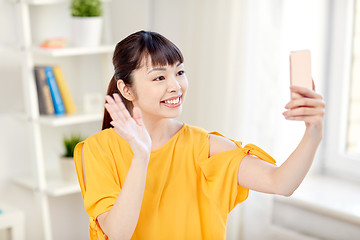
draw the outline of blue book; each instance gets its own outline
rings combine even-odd
[[[60,114],[65,114],[65,107],[59,90],[55,77],[53,73],[52,67],[48,66],[44,68],[48,84],[50,89],[51,97],[53,102],[55,113],[55,114],[59,115]]]

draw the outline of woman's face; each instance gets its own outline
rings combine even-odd
[[[152,66],[150,58],[147,61],[143,60],[140,68],[132,72],[133,82],[133,87],[135,91],[135,100],[132,101],[134,105],[139,107],[142,111],[143,117],[147,117],[155,119],[162,118],[175,118],[179,116],[182,110],[183,102],[188,85],[188,81],[184,71],[184,64],[179,62],[173,65],[159,66]]]

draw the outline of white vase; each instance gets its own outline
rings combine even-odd
[[[73,46],[80,47],[95,47],[100,45],[102,32],[102,17],[72,17],[72,41]]]
[[[61,157],[60,159],[61,175],[64,181],[76,182],[77,180],[77,175],[75,167],[74,159],[70,157]]]

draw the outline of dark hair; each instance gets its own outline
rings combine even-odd
[[[111,95],[115,93],[119,94],[128,111],[132,114],[133,105],[132,102],[123,97],[117,87],[117,82],[120,78],[131,89],[133,86],[132,72],[141,67],[142,60],[150,56],[152,66],[158,66],[173,65],[178,62],[183,63],[183,57],[181,51],[170,41],[159,33],[147,31],[139,31],[130,35],[118,43],[117,44],[113,56],[114,75],[110,81],[107,92],[107,95]],[[110,115],[105,108],[102,129],[113,127],[110,123],[112,120]]]

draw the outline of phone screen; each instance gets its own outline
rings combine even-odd
[[[310,51],[308,50],[303,50],[301,51],[292,51],[290,54],[290,84],[296,86],[305,87],[307,88],[312,89],[312,85],[311,64],[311,60]],[[291,98],[295,98],[300,97],[300,95],[295,93],[291,93]]]

